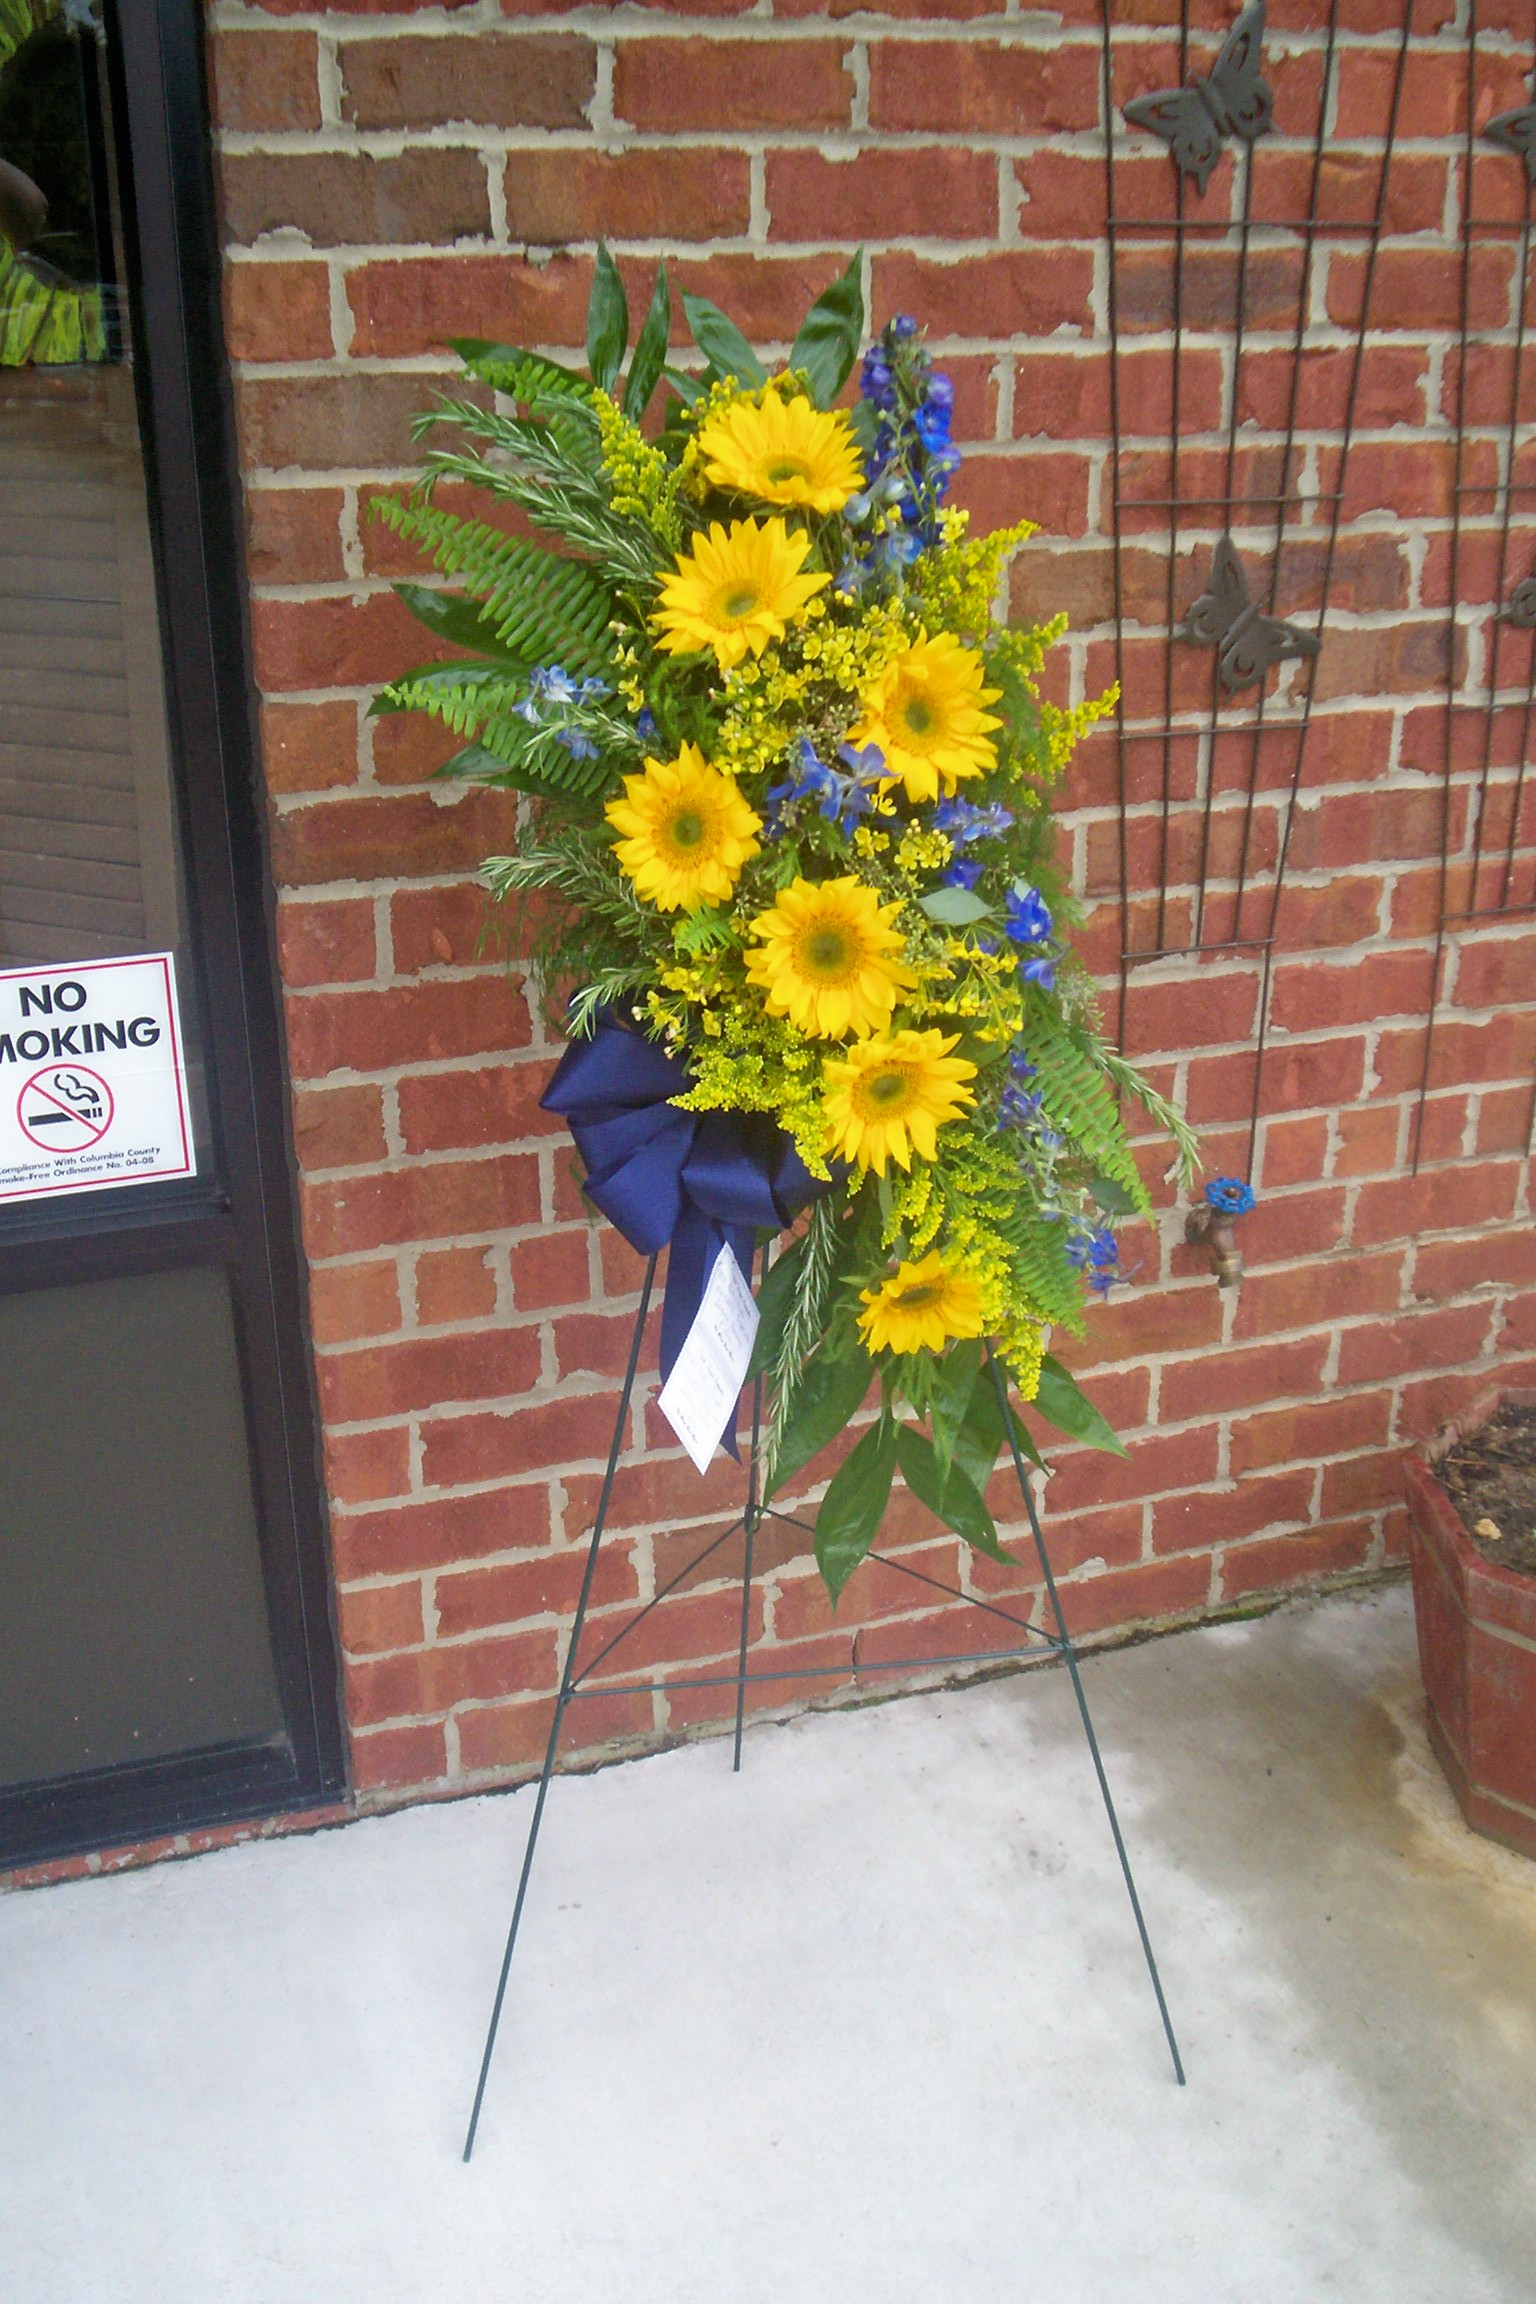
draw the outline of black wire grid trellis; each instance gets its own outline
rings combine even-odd
[[[1375,270],[1408,51],[1410,0],[1390,41],[1388,104],[1378,130],[1344,158],[1328,135],[1340,81],[1339,0],[1319,31],[1269,57],[1263,0],[1243,7],[1219,42],[1192,32],[1191,0],[1181,0],[1177,30],[1151,42],[1106,0],[1102,20],[1111,364],[1113,594],[1118,710],[1122,1038],[1133,971],[1173,956],[1246,970],[1257,979],[1247,1149],[1251,1174],[1261,1108],[1276,931],[1336,570],[1348,457],[1354,435]],[[1346,325],[1316,311],[1324,248],[1353,271],[1353,317]]]
[[[848,1664],[812,1668],[800,1661],[754,1665],[751,1640],[755,1542],[767,1521],[812,1533],[811,1524],[763,1503],[759,1491],[758,1456],[762,1396],[761,1379],[754,1389],[744,1508],[583,1662],[581,1649],[616,1477],[623,1450],[658,1264],[653,1255],[646,1268],[615,1424],[531,1817],[462,2156],[468,2161],[474,2148],[563,1726],[570,1706],[584,1698],[649,1692],[663,1683],[647,1677],[597,1675],[651,1613],[737,1535],[744,1539],[739,1644],[735,1671],[666,1678],[667,1692],[735,1689],[733,1769],[740,1770],[748,1688],[779,1682],[849,1677]],[[1012,1454],[1055,1630],[1043,1631],[1007,1609],[974,1596],[886,1553],[872,1553],[867,1563],[1016,1628],[1021,1636],[1016,1645],[955,1654],[894,1656],[857,1664],[858,1673],[945,1669],[1055,1656],[1066,1666],[1177,2081],[1185,2084],[1183,2064],[1081,1676],[1078,1656],[1066,1622],[1023,1457],[1013,1437]],[[1001,1363],[990,1363],[1000,1399],[1006,1409],[1006,1382]]]
[[[1458,933],[1536,912],[1536,782],[1529,765],[1536,706],[1536,482],[1529,437],[1536,382],[1525,357],[1532,298],[1531,264],[1536,184],[1536,6],[1518,67],[1530,93],[1524,104],[1495,111],[1493,87],[1507,85],[1512,60],[1507,35],[1490,54],[1477,0],[1468,0],[1462,149],[1458,185],[1460,232],[1457,340],[1446,387],[1455,443],[1449,562],[1439,903],[1431,991],[1413,1133],[1415,1170],[1423,1149],[1449,938]],[[1459,822],[1458,778],[1470,819]]]

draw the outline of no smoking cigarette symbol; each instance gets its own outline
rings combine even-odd
[[[80,1065],[56,1065],[41,1069],[26,1080],[17,1103],[18,1122],[29,1140],[48,1153],[56,1155],[83,1151],[100,1141],[110,1127],[115,1105],[108,1083],[96,1072]]]

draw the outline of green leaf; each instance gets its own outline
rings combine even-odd
[[[788,366],[806,374],[816,406],[826,408],[832,404],[853,366],[864,324],[864,310],[860,276],[861,250],[834,283],[814,302],[793,344]]]
[[[867,461],[874,448],[879,422],[878,412],[871,401],[860,398],[848,413],[857,444]]]
[[[1023,1457],[1039,1467],[1044,1463],[1037,1446],[1010,1405],[1007,1409],[1008,1427],[1004,1422],[1004,1404],[999,1398],[996,1380],[990,1363],[979,1372],[963,1425],[955,1443],[954,1462],[984,1497],[1002,1448],[1007,1440],[1009,1426]]]
[[[864,1435],[835,1474],[818,1509],[813,1541],[818,1565],[835,1606],[852,1572],[868,1554],[886,1510],[896,1462],[896,1427],[884,1416]]]
[[[708,299],[685,292],[683,298],[685,314],[695,343],[721,375],[733,377],[750,386],[758,386],[767,381],[767,371],[743,335],[720,309]]]
[[[510,397],[525,401],[536,394],[562,398],[585,399],[588,388],[584,378],[548,356],[490,340],[464,337],[450,339],[451,348],[475,376]]]
[[[1009,1560],[999,1541],[992,1518],[975,1486],[964,1472],[952,1464],[946,1475],[941,1469],[929,1439],[910,1426],[901,1426],[897,1437],[897,1459],[908,1486],[924,1505],[975,1549],[994,1559]]]
[[[781,1434],[771,1494],[776,1492],[844,1429],[862,1403],[876,1372],[863,1346],[856,1345],[848,1352],[833,1357],[824,1350],[816,1352],[790,1395],[780,1402]]]
[[[954,1344],[938,1364],[929,1410],[934,1450],[942,1474],[947,1474],[952,1458],[955,1439],[965,1419],[982,1364],[983,1346],[979,1339],[970,1339]]]
[[[637,425],[644,415],[665,366],[671,323],[671,300],[664,257],[659,264],[651,301],[631,359],[624,394],[624,413]]]
[[[992,916],[993,908],[975,892],[957,887],[942,887],[919,899],[920,907],[928,917],[942,925],[956,926],[967,925]]]
[[[757,1297],[759,1324],[747,1372],[748,1380],[773,1366],[795,1301],[806,1248],[804,1235],[773,1263],[759,1286]]]
[[[594,384],[605,393],[611,389],[622,365],[629,337],[629,313],[622,279],[604,242],[599,243],[586,321],[586,348],[589,371]]]
[[[1113,1178],[1096,1174],[1090,1179],[1089,1190],[1100,1211],[1111,1217],[1133,1216],[1138,1213],[1137,1203],[1134,1197]]]
[[[685,407],[691,407],[702,397],[703,387],[699,378],[668,364],[663,367],[662,373],[666,381],[672,386]]]
[[[455,646],[502,661],[509,666],[530,667],[532,660],[523,652],[509,652],[500,639],[496,620],[485,615],[476,603],[463,595],[446,593],[417,583],[399,582],[394,585],[395,593],[420,623]]]
[[[1129,1452],[1097,1408],[1084,1395],[1069,1372],[1054,1356],[1047,1354],[1042,1364],[1039,1386],[1032,1404],[1044,1419],[1085,1446],[1127,1457]]]

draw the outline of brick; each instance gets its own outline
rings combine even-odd
[[[309,1293],[311,1329],[316,1343],[322,1348],[363,1338],[388,1334],[400,1328],[402,1319],[398,1275],[393,1261],[315,1267],[311,1272]]]
[[[507,848],[516,813],[509,795],[492,792],[467,792],[446,806],[427,795],[379,795],[341,801],[322,801],[284,812],[274,825],[273,868],[280,886],[315,886],[337,881],[386,881],[476,869],[486,854]],[[527,1041],[526,1009],[518,1043]]]
[[[360,1792],[408,1786],[417,1787],[442,1779],[447,1775],[446,1734],[442,1724],[424,1723],[416,1726],[366,1733],[354,1726],[350,1738],[353,1785]],[[272,5],[274,0],[263,0],[263,5]]]
[[[424,1251],[416,1260],[414,1280],[417,1321],[424,1327],[483,1320],[496,1310],[497,1281],[488,1250],[478,1247]]]
[[[1469,1238],[1426,1241],[1418,1247],[1414,1261],[1413,1291],[1415,1298],[1439,1301],[1489,1286],[1518,1286],[1536,1281],[1536,1230],[1523,1225],[1512,1232],[1490,1230]]]
[[[395,1583],[345,1588],[338,1595],[339,1625],[343,1650],[349,1656],[382,1653],[418,1645],[424,1640],[422,1586],[415,1578]]]
[[[314,31],[235,28],[218,29],[209,40],[214,120],[222,130],[247,132],[316,130],[322,125],[318,70],[318,41]]]
[[[1093,258],[1090,250],[1062,250],[1049,265],[1021,262],[1016,253],[954,257],[944,261],[901,252],[876,256],[873,267],[872,319],[877,326],[898,311],[921,315],[933,338],[979,338],[989,343],[1013,336],[1036,338],[1060,328],[1088,328],[1093,280]]]
[[[750,224],[750,164],[746,153],[686,148],[615,153],[520,150],[509,156],[505,173],[507,229],[513,240],[555,247],[571,242],[647,240],[686,241],[744,235]]]
[[[1332,1173],[1341,1178],[1387,1172],[1396,1167],[1403,1120],[1401,1108],[1395,1105],[1358,1106],[1337,1116],[1338,1141]]]
[[[1426,951],[1373,951],[1344,962],[1322,965],[1284,961],[1275,969],[1270,1022],[1281,1031],[1306,1031],[1375,1021],[1385,1015],[1422,1015],[1428,1006],[1433,955]]]
[[[1159,1396],[1159,1422],[1169,1424],[1239,1409],[1253,1408],[1277,1399],[1314,1393],[1319,1386],[1329,1347],[1328,1337],[1321,1335],[1287,1344],[1266,1343],[1244,1351],[1227,1351],[1163,1370]]]
[[[1314,1463],[1320,1458],[1383,1445],[1390,1422],[1390,1397],[1384,1392],[1336,1398],[1300,1407],[1286,1407],[1256,1414],[1234,1424],[1231,1440],[1231,1467],[1234,1478],[1264,1467],[1298,1462]]]
[[[533,1618],[554,1615],[564,1620],[572,1618],[582,1587],[587,1561],[586,1546],[529,1559],[443,1573],[436,1577],[434,1591],[439,1638],[450,1639],[484,1630],[517,1626]],[[590,1600],[594,1609],[636,1602],[640,1593],[631,1556],[615,1546],[601,1549]]]
[[[1158,1433],[1137,1442],[1126,1459],[1099,1452],[1075,1451],[1058,1459],[1047,1492],[1047,1513],[1051,1522],[1061,1513],[1162,1493],[1213,1481],[1217,1470],[1217,1428],[1212,1424],[1169,1434]]]
[[[1071,1637],[1079,1640],[1096,1631],[1184,1615],[1203,1607],[1209,1594],[1210,1566],[1204,1555],[1184,1555],[1081,1580],[1069,1580],[1059,1588],[1063,1612]]]
[[[1310,1468],[1279,1471],[1257,1469],[1228,1488],[1161,1497],[1152,1504],[1151,1547],[1156,1554],[1191,1551],[1207,1554],[1212,1548],[1252,1536],[1263,1530],[1308,1521],[1315,1474]]]
[[[589,1259],[589,1229],[554,1231],[512,1244],[510,1259],[514,1303],[520,1313],[585,1302],[590,1294]],[[562,1356],[559,1373],[563,1377],[571,1373]],[[557,1327],[557,1340],[570,1324],[564,1322]]]
[[[552,1631],[536,1630],[509,1637],[422,1648],[385,1657],[353,1661],[349,1674],[349,1707],[354,1720],[364,1725],[447,1710],[457,1703],[549,1687],[556,1676],[555,1639]]]
[[[410,1434],[404,1424],[348,1434],[329,1433],[325,1440],[325,1467],[328,1499],[335,1505],[352,1506],[404,1496],[410,1484]]]
[[[1457,1007],[1474,1010],[1529,1003],[1536,994],[1536,937],[1529,931],[1464,941],[1457,964],[1455,994]]]
[[[532,1550],[549,1545],[548,1496],[543,1486],[527,1486],[490,1493],[406,1503],[377,1511],[336,1514],[333,1520],[333,1551],[340,1580],[452,1567],[464,1561],[517,1547]]]
[[[531,1471],[549,1465],[602,1462],[608,1452],[618,1401],[615,1394],[589,1392],[525,1405],[509,1414],[482,1414],[439,1418],[424,1428],[421,1477],[428,1488],[458,1486]]]
[[[247,567],[253,583],[282,585],[338,582],[344,575],[340,523],[345,500],[339,488],[251,488],[246,495]],[[346,733],[337,753],[346,767],[346,775],[329,777],[330,781],[353,781],[356,764],[356,708],[332,707]],[[271,783],[271,789],[303,788]]]
[[[531,1773],[543,1760],[553,1713],[552,1700],[477,1705],[457,1716],[461,1764],[466,1773]],[[653,1736],[652,1699],[648,1694],[608,1695],[579,1702],[566,1714],[561,1741],[561,1756]]]
[[[771,230],[780,239],[885,241],[930,234],[936,216],[942,216],[946,238],[996,238],[998,219],[998,174],[996,160],[980,152],[935,146],[927,150],[862,150],[845,158],[831,158],[812,151],[770,152],[767,159],[766,191]]]
[[[1095,127],[1098,121],[1100,58],[1090,46],[1006,44],[968,38],[959,42],[881,41],[871,48],[869,114],[872,127],[882,130],[928,130],[956,136],[995,134],[1010,137]]]
[[[420,456],[410,428],[436,388],[450,381],[445,375],[334,374],[274,377],[245,375],[236,384],[236,408],[245,467],[316,472],[357,467],[377,469],[415,466]],[[431,654],[420,635],[409,654],[370,678],[381,678]],[[399,610],[402,632],[409,619]]]
[[[1419,1175],[1365,1183],[1361,1188],[1354,1215],[1353,1236],[1358,1245],[1462,1227],[1469,1223],[1508,1221],[1513,1214],[1520,1183],[1521,1163],[1508,1160],[1458,1165],[1449,1169],[1421,1171]]]
[[[1373,1323],[1346,1331],[1341,1340],[1338,1381],[1342,1384],[1377,1382],[1429,1368],[1454,1365],[1480,1359],[1486,1351],[1490,1324],[1489,1307],[1484,1303],[1430,1312],[1410,1312],[1391,1322]]]
[[[455,337],[478,334],[516,343],[567,345],[581,342],[590,281],[588,260],[559,255],[542,264],[506,254],[379,259],[350,270],[345,288],[354,319],[353,355],[394,356],[426,353],[443,348]]]
[[[685,41],[662,38],[618,42],[615,57],[613,107],[616,120],[647,131],[848,127],[854,85],[844,51],[817,40],[774,43],[715,42],[693,36]]]
[[[1246,1277],[1239,1295],[1234,1326],[1239,1340],[1322,1325],[1335,1320],[1374,1316],[1399,1308],[1402,1260],[1400,1253],[1368,1255],[1356,1253],[1334,1259],[1322,1259],[1278,1271],[1257,1271]]]
[[[419,129],[462,122],[493,127],[580,128],[595,88],[596,62],[592,42],[572,34],[499,34],[478,28],[472,35],[419,35],[350,41],[341,44],[343,118],[363,129]]]
[[[395,972],[404,976],[443,966],[468,967],[500,953],[506,941],[497,932],[498,915],[486,891],[473,884],[404,890],[391,896],[389,916]]]
[[[1327,1526],[1321,1526],[1235,1548],[1223,1556],[1220,1568],[1221,1596],[1230,1602],[1261,1591],[1289,1589],[1347,1573],[1368,1564],[1375,1535],[1369,1521],[1351,1520]]]
[[[489,235],[491,218],[484,165],[472,151],[419,148],[378,160],[358,154],[289,152],[225,154],[221,169],[224,221],[229,239],[247,245],[270,233],[289,230],[303,234],[314,247],[443,245]]]
[[[1401,1449],[1389,1449],[1375,1453],[1369,1453],[1321,1467],[1318,1518],[1325,1520],[1376,1512],[1399,1503],[1403,1493],[1403,1459]]]
[[[224,275],[224,310],[227,347],[233,360],[248,362],[291,362],[330,358],[334,350],[327,267],[317,263],[268,261],[228,263]]]
[[[354,783],[357,775],[357,705],[342,700],[312,703],[263,703],[260,724],[262,766],[268,791],[276,793],[314,792]]]
[[[526,1010],[517,989],[499,976],[449,983],[427,983],[354,991],[329,991],[289,1002],[290,1067],[296,1079],[320,1077],[338,1070],[366,1071],[506,1049],[526,1038]],[[448,1142],[485,1140],[451,1135]],[[409,1143],[408,1150],[424,1149],[420,1143]],[[417,1082],[418,1089],[439,1084]]]
[[[291,988],[365,981],[374,976],[377,960],[373,905],[364,899],[346,899],[329,903],[286,901],[278,907],[279,964],[285,986]]]
[[[293,1097],[294,1133],[301,1168],[310,1173],[363,1165],[385,1159],[388,1149],[383,1123],[382,1096],[378,1088],[362,1086],[296,1089]]]
[[[538,1099],[549,1079],[548,1065],[481,1065],[472,1071],[420,1076],[400,1083],[401,1136],[409,1153],[523,1141],[532,1137],[563,1134],[564,1121],[540,1110]],[[462,995],[472,988],[461,982],[443,990]],[[487,979],[505,997],[512,997],[499,979]],[[458,1002],[449,1000],[448,1013],[457,1014]]]
[[[537,1163],[530,1155],[508,1155],[479,1161],[450,1161],[327,1182],[307,1181],[304,1194],[305,1236],[312,1256],[342,1255],[422,1240],[498,1231],[508,1226],[538,1222],[540,1212]]]
[[[1271,1119],[1265,1124],[1262,1142],[1262,1163],[1257,1180],[1269,1191],[1291,1184],[1310,1182],[1322,1176],[1327,1160],[1329,1140],[1329,1120],[1324,1114]],[[1223,1172],[1224,1162],[1208,1141],[1205,1152],[1214,1172]]]

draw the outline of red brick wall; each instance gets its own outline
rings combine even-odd
[[[1028,513],[1048,531],[1019,566],[1020,604],[1071,607],[1078,627],[1066,665],[1080,692],[1109,674],[1106,325],[1097,0],[1014,16],[975,0],[892,0],[882,13],[794,0],[561,11],[529,1],[217,4],[213,19],[228,306],[248,487],[250,569],[314,1321],[356,1777],[363,1793],[468,1786],[526,1768],[542,1737],[636,1300],[636,1259],[584,1221],[563,1138],[536,1110],[551,1049],[516,980],[482,952],[474,864],[511,834],[506,804],[433,787],[434,739],[412,724],[366,720],[373,686],[426,652],[387,588],[401,551],[363,516],[369,492],[409,468],[408,419],[448,371],[442,339],[465,332],[564,346],[578,342],[596,234],[642,279],[664,249],[683,285],[708,287],[759,340],[780,339],[860,239],[875,316],[919,312],[957,382],[968,500],[987,524]],[[1405,1172],[1438,901],[1439,711],[1450,449],[1445,419],[1461,66],[1450,5],[1420,6],[1347,511],[1364,590],[1344,588],[1320,688],[1284,907],[1245,1287],[1221,1294],[1172,1215],[1126,1247],[1142,1271],[1071,1355],[1133,1447],[1128,1463],[1061,1450],[1047,1510],[1074,1627],[1085,1632],[1180,1615],[1392,1561],[1402,1547],[1397,1452],[1500,1373],[1536,1375],[1536,1246],[1528,1206],[1536,944],[1527,918],[1452,940],[1423,1171]],[[1220,1167],[1244,1165],[1256,977],[1165,966],[1134,984],[1128,1043],[1187,1099]],[[736,1485],[723,1468],[699,1482],[647,1402],[636,1410],[598,1609],[605,1626],[669,1575]],[[862,1573],[834,1624],[805,1560],[770,1554],[753,1633],[792,1661],[835,1663],[990,1640],[985,1618],[915,1618],[898,1580]],[[1113,752],[1107,740],[1084,751],[1066,826],[1097,957],[1118,950]],[[1367,154],[1386,107],[1388,0],[1348,0],[1338,135]],[[683,1669],[735,1649],[735,1596],[719,1581],[667,1602],[627,1655]],[[906,1507],[892,1530],[921,1564],[1038,1606],[1031,1579],[973,1567]],[[588,1742],[676,1730],[711,1707],[686,1694],[579,1714]],[[1326,7],[1298,0],[1270,9],[1274,51],[1313,39]],[[1115,17],[1156,44],[1168,0],[1134,0]],[[1132,857],[1145,880],[1151,812],[1132,816]],[[1347,250],[1324,293],[1350,297]]]

